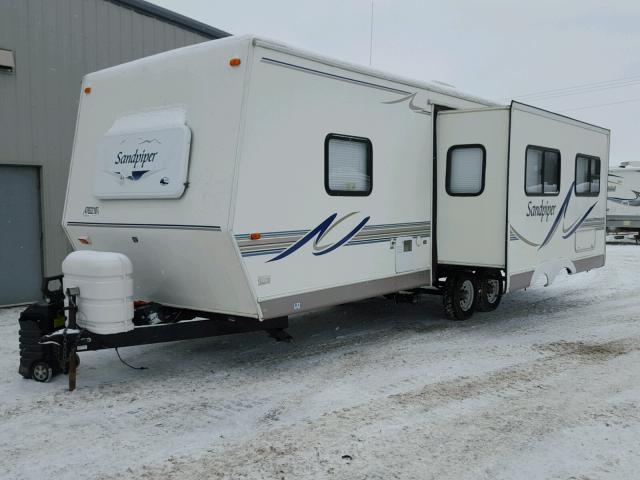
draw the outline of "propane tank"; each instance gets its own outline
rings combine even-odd
[[[78,309],[77,320],[78,326],[96,334],[108,335],[130,331],[134,328],[133,319],[134,314],[132,264],[129,258],[121,253],[82,250],[70,253],[65,259],[62,264],[64,292],[71,287],[79,287],[80,293],[77,302]]]

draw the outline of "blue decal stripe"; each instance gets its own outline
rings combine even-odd
[[[568,192],[543,242],[539,245],[527,239],[517,232],[514,227],[510,224],[510,241],[521,240],[530,245],[538,248],[539,250],[549,243],[561,222],[563,222],[562,235],[563,240],[568,238],[580,229],[592,229],[601,230],[605,228],[605,217],[595,217],[591,219],[587,218],[597,204],[597,201],[577,220],[567,230],[564,225],[564,220],[567,214],[569,202],[573,191],[575,182],[572,182]]]
[[[408,230],[410,231],[396,232],[391,232],[385,231],[364,233],[361,231],[354,236],[352,241],[383,239],[389,239],[402,236],[423,237],[430,237],[430,230]],[[289,247],[299,239],[280,242],[275,241],[271,242],[255,243],[253,241],[243,244],[239,244],[241,251],[251,251],[255,250],[281,248],[284,249]]]
[[[326,218],[322,223],[312,230],[286,250],[275,257],[269,260],[269,262],[276,261],[281,259],[293,253],[300,248],[307,242],[316,235],[321,236],[329,227],[333,221],[337,217],[337,213],[335,213]]]
[[[279,253],[283,251],[283,249],[279,249],[275,250],[265,250],[261,251],[251,252],[242,253],[242,257],[247,257],[265,255],[275,254]]]
[[[356,235],[344,245],[348,246],[368,244],[389,242],[397,237],[383,236],[366,239],[367,238],[360,238]],[[265,246],[266,248],[262,249],[242,250],[242,256],[252,256],[270,253],[279,253],[285,250],[289,245],[277,248],[273,248],[273,246]],[[407,235],[413,238],[424,237],[428,238],[428,235]]]
[[[371,244],[380,243],[386,243],[392,240],[391,236],[386,238],[383,238],[371,240],[352,240],[346,243],[345,246],[354,246]],[[271,250],[266,250],[247,252],[242,252],[242,257],[248,257],[264,255],[275,254],[281,253],[285,249],[269,249]]]
[[[322,240],[323,236],[335,226],[349,216],[358,212],[354,212],[337,220],[337,213],[332,214],[312,230],[292,230],[261,233],[261,238],[255,241],[250,239],[250,234],[240,234],[234,235],[241,253],[242,257],[276,255],[267,262],[279,260],[288,256],[295,252],[310,241],[314,240],[313,256],[320,256],[331,252],[342,246],[362,245],[388,242],[397,237],[404,236],[415,238],[422,237],[430,238],[431,230],[431,221],[411,222],[406,222],[391,224],[367,225],[370,217],[365,218],[346,235],[337,242],[329,245],[321,251],[317,251],[317,243]]]
[[[330,247],[320,252],[312,252],[316,256],[323,255],[331,252],[350,240],[357,233],[361,230],[370,218],[369,216],[364,219],[348,234],[342,239],[338,242],[334,244]]]
[[[590,207],[573,229],[569,231],[570,232],[565,235],[563,235],[563,238],[566,239],[574,233],[586,219],[591,212],[594,208],[596,206],[597,202]]]
[[[539,249],[543,248],[551,239],[557,228],[560,222],[565,216],[569,201],[574,188],[574,182],[572,182],[568,192],[556,217],[547,235],[542,243],[538,248]]]
[[[421,222],[410,222],[390,224],[367,225],[361,230],[369,230],[385,228],[397,228],[413,226],[420,226],[429,227],[431,223],[430,221],[423,221]],[[268,238],[278,236],[297,235],[295,234],[303,235],[309,232],[309,230],[292,230],[288,231],[261,232],[261,238]],[[236,234],[235,239],[250,239],[250,233],[245,234]]]

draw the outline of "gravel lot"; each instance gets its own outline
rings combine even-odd
[[[0,311],[0,479],[154,478],[185,479],[219,478],[442,479],[637,479],[640,466],[640,245],[609,245],[606,268],[559,279],[549,288],[536,288],[508,295],[495,313],[477,314],[468,322],[456,323],[443,320],[439,297],[427,297],[417,304],[396,304],[380,298],[291,318],[292,344],[277,343],[260,333],[121,349],[124,360],[149,369],[131,370],[120,363],[113,351],[82,353],[77,392],[67,393],[64,375],[45,385],[22,379],[17,373],[17,308]]]

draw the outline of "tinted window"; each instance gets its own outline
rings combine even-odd
[[[579,154],[576,156],[575,177],[575,192],[577,196],[595,196],[599,194],[600,190],[600,158]]]
[[[559,192],[560,180],[560,155],[559,151],[542,147],[529,146],[526,151],[525,166],[525,191],[527,195],[557,195]]]

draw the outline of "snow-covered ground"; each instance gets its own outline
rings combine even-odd
[[[123,366],[112,351],[82,353],[77,392],[67,393],[65,375],[45,385],[22,379],[17,373],[17,309],[0,310],[0,479],[158,478],[183,479],[223,478],[442,479],[631,479],[640,476],[640,246],[614,245],[608,248],[607,267],[593,272],[560,279],[550,288],[537,288],[507,296],[496,313],[477,314],[468,322],[456,323],[443,320],[439,297],[428,297],[418,304],[395,304],[383,299],[373,299],[291,319],[292,344],[277,343],[260,333],[122,349],[120,354],[130,363],[150,367],[140,372]]]

